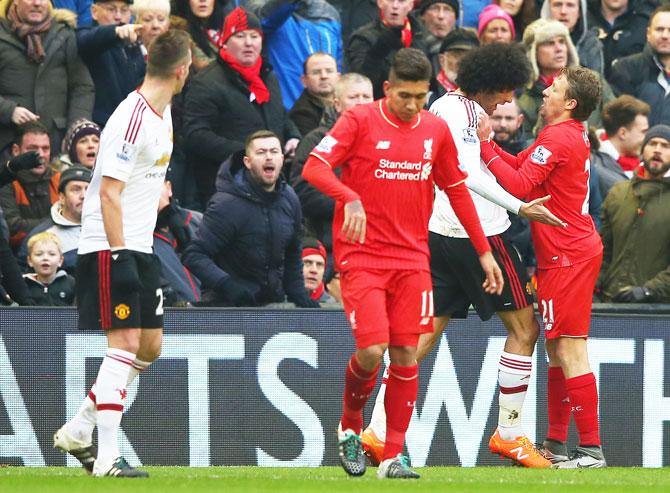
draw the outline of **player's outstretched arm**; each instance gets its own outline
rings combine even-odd
[[[548,210],[543,204],[549,200],[552,196],[548,195],[547,196],[535,199],[528,203],[524,203],[519,210],[519,216],[524,217],[530,221],[534,221],[553,226],[566,228],[568,224],[561,220]]]
[[[485,274],[485,279],[482,286],[486,293],[500,295],[502,292],[504,285],[504,279],[501,271],[490,250],[479,257],[480,264]]]

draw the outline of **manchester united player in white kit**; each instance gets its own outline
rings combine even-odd
[[[100,150],[82,214],[82,229],[78,252],[77,301],[80,329],[102,329],[107,337],[108,349],[99,370],[96,381],[77,414],[54,434],[54,446],[75,456],[89,472],[96,476],[131,477],[147,477],[148,473],[132,468],[120,454],[117,441],[127,386],[159,356],[162,338],[163,314],[159,259],[152,252],[153,235],[160,196],[172,151],[172,124],[170,105],[173,96],[181,91],[188,75],[191,62],[190,39],[185,32],[175,30],[159,35],[149,47],[146,77],[142,85],[120,104],[110,118],[101,136]],[[98,451],[97,458],[92,446],[92,431],[98,425]]]

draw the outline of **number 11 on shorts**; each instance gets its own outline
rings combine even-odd
[[[430,322],[434,312],[433,294],[433,290],[424,290],[421,294],[422,303],[421,314],[421,320],[420,325],[428,325]]]
[[[552,330],[554,321],[554,310],[553,299],[546,300],[542,299],[541,301],[542,311],[542,319],[545,327],[545,331],[549,331]]]

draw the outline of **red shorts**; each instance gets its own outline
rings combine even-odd
[[[593,258],[570,266],[550,269],[538,269],[538,286],[537,291],[538,307],[542,316],[546,339],[553,339],[561,337],[567,337],[584,338],[588,337],[592,307],[593,293],[602,262],[602,254]]]
[[[393,346],[417,346],[419,334],[433,332],[433,298],[431,276],[429,271],[401,270],[367,270],[353,269],[341,273],[340,278],[343,303],[346,315],[351,325],[357,348],[362,349],[376,344],[387,343]]]

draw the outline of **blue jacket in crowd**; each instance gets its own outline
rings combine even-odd
[[[288,111],[300,96],[304,88],[299,78],[303,74],[303,63],[310,54],[317,52],[325,52],[332,55],[341,69],[342,62],[342,29],[339,14],[335,8],[324,0],[274,0],[267,3],[261,11],[262,22],[268,57],[279,82],[285,107]]]
[[[198,231],[184,253],[183,262],[202,283],[203,291],[203,301],[218,305],[236,305],[225,289],[231,282],[239,289],[244,289],[253,296],[254,302],[248,304],[261,305],[288,300],[300,306],[310,306],[309,298],[304,287],[301,252],[302,215],[299,200],[292,188],[281,177],[274,191],[267,192],[252,178],[242,162],[242,152],[235,154],[224,163],[219,171],[216,182],[216,192],[211,198]]]
[[[116,25],[95,25],[78,29],[76,34],[79,53],[89,70],[95,86],[95,102],[93,112],[93,121],[103,127],[115,109],[127,96],[140,85],[145,76],[146,64],[139,43],[131,44],[124,40],[117,38],[115,31]]]

